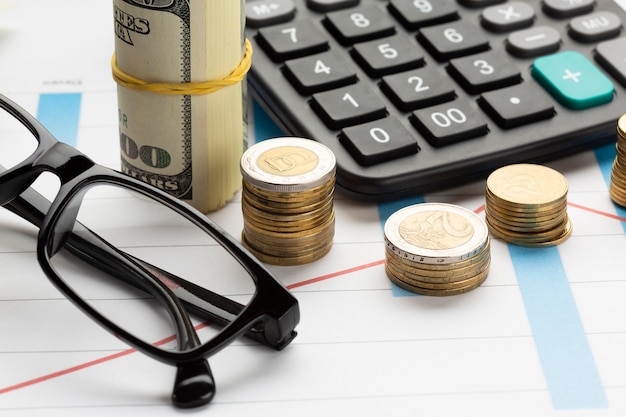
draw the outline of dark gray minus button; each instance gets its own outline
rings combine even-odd
[[[603,11],[590,14],[572,19],[569,26],[569,34],[575,39],[586,42],[596,42],[614,37],[618,35],[621,29],[621,20],[615,13]]]
[[[559,50],[561,38],[559,32],[554,28],[547,26],[539,26],[528,29],[521,30],[510,34],[507,40],[506,47],[508,52],[519,57],[530,57],[550,53]]]
[[[262,27],[292,20],[295,15],[295,6],[292,0],[261,0],[247,3],[245,7],[246,19],[246,24],[250,27]]]

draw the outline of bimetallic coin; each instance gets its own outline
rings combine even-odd
[[[291,137],[281,137],[283,138],[268,139],[256,144],[245,151],[241,160],[241,170],[244,180],[250,184],[263,190],[280,193],[291,193],[309,190],[327,183],[335,174],[336,158],[329,148],[313,140]]]
[[[385,236],[389,243],[389,249],[398,256],[427,264],[439,264],[454,263],[474,256],[484,248],[488,237],[488,230],[482,219],[473,212],[458,206],[442,203],[423,203],[410,206],[393,213],[386,222],[384,228]]]
[[[385,251],[386,257],[395,262],[400,263],[408,269],[415,268],[424,271],[433,271],[437,272],[448,271],[458,271],[459,269],[472,266],[484,261],[484,259],[490,257],[490,239],[482,250],[474,256],[470,258],[454,263],[440,264],[428,264],[414,261],[404,257],[401,257],[394,253],[389,247],[393,246],[386,242],[387,246]]]
[[[385,270],[390,280],[402,288],[423,295],[445,296],[461,294],[477,287],[486,279],[491,261],[490,252],[490,239],[487,226],[482,219],[473,212],[458,206],[442,203],[422,203],[402,209],[391,215],[385,225]]]

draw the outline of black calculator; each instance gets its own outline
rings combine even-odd
[[[523,162],[539,163],[615,141],[617,120],[626,110],[626,38],[622,30],[626,19],[626,0],[554,0],[530,1],[461,0],[248,0],[246,4],[246,35],[253,45],[252,67],[248,75],[248,91],[286,134],[316,140],[331,148],[337,159],[337,187],[355,199],[381,201],[440,190],[483,178],[502,165]]]

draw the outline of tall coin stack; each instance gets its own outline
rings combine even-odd
[[[483,220],[473,212],[458,206],[442,203],[422,203],[403,208],[390,216],[384,227],[386,250],[385,267],[387,275],[391,281],[406,290],[423,295],[446,296],[461,294],[480,286],[487,277],[490,264],[490,240],[487,227]]]
[[[617,123],[616,157],[612,166],[610,186],[609,189],[611,198],[616,204],[626,207],[626,114],[620,117]]]
[[[572,225],[567,213],[567,200],[568,184],[566,178],[558,172],[545,166],[532,164],[515,164],[500,168],[491,173],[487,180],[486,191],[485,219],[490,231],[493,235],[513,244],[529,247],[544,246],[551,246],[561,243],[571,235]]]
[[[242,236],[242,243],[263,262],[276,265],[299,265],[314,261],[324,256],[332,247],[335,222],[333,200],[335,181],[336,162],[334,154],[326,146],[314,141],[301,138],[286,137],[266,140],[254,145],[244,152],[241,161],[241,170],[243,178],[242,203],[244,226]]]

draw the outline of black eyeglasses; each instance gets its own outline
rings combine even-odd
[[[97,164],[74,148],[57,140],[32,116],[5,96],[0,96],[0,146],[0,204],[40,228],[37,244],[37,258],[45,274],[62,293],[86,314],[116,336],[139,351],[165,363],[178,366],[171,400],[177,407],[190,408],[209,403],[215,394],[215,385],[207,358],[243,335],[277,350],[284,348],[296,335],[295,328],[299,321],[298,301],[242,245],[209,219],[186,204],[143,182]],[[30,187],[43,172],[52,172],[60,179],[60,187],[52,203]],[[175,341],[159,345],[153,342],[173,333]],[[207,321],[218,326],[205,326]]]

